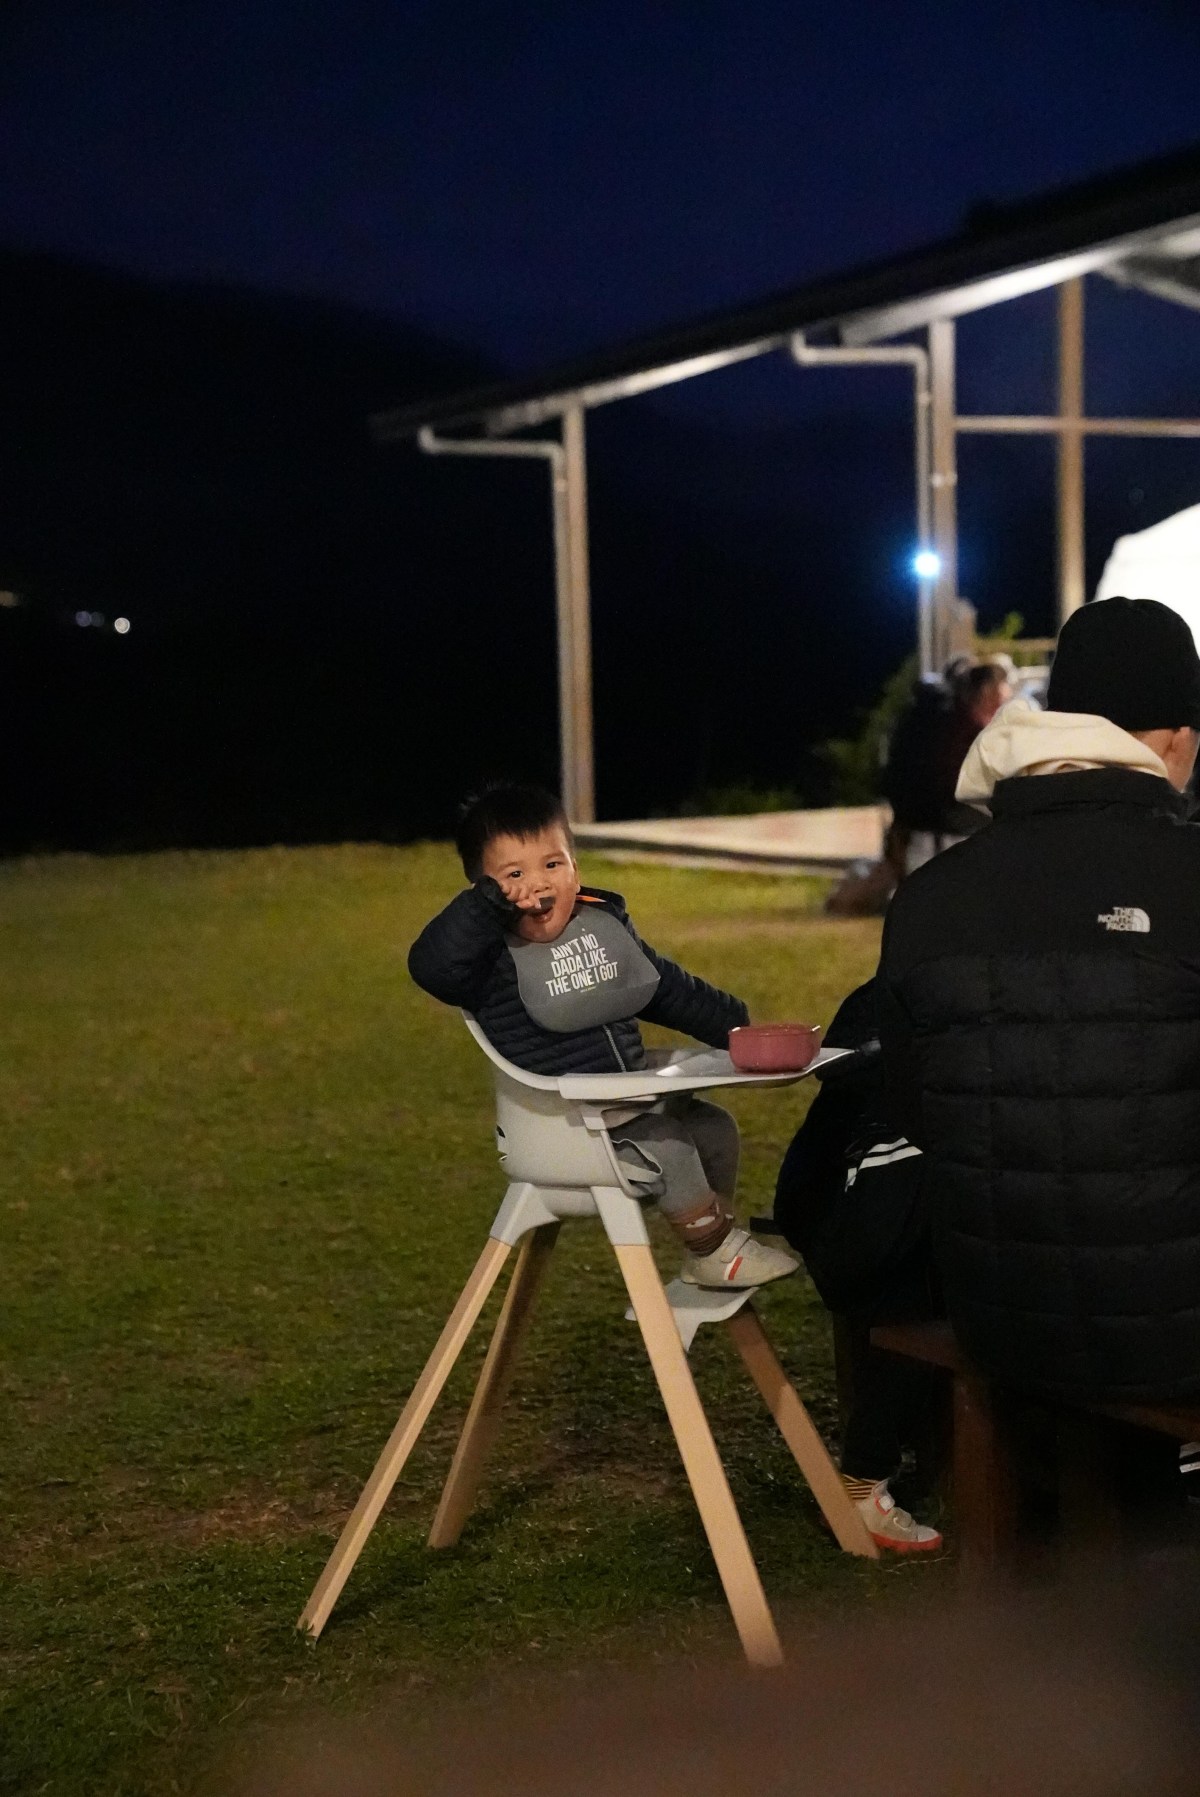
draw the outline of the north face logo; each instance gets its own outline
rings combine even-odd
[[[1098,914],[1097,921],[1110,931],[1123,932],[1148,933],[1151,927],[1149,917],[1144,910],[1134,907],[1114,907],[1111,912]]]

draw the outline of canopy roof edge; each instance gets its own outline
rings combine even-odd
[[[569,362],[549,372],[379,412],[370,421],[380,442],[409,438],[426,426],[450,432],[474,429],[497,435],[546,423],[572,406],[595,406],[706,373],[782,348],[797,330],[847,343],[866,343],[1050,286],[1081,273],[1100,271],[1176,303],[1200,306],[1200,146],[1014,204],[975,207],[956,236],[812,282]]]

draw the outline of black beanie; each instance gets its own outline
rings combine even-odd
[[[1190,627],[1176,611],[1154,600],[1118,597],[1089,603],[1069,617],[1060,631],[1046,696],[1047,710],[1098,715],[1131,732],[1188,726],[1200,730],[1200,660]]]

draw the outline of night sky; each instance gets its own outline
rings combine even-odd
[[[312,300],[436,342],[490,373],[521,372],[952,232],[974,202],[1020,198],[1200,139],[1200,10],[1187,0],[1051,0],[1039,5],[722,3],[549,5],[326,4],[9,1],[0,31],[0,245],[140,278]],[[629,560],[659,537],[665,576],[701,539],[728,563],[724,600],[696,587],[692,607],[713,642],[713,610],[762,587],[765,632],[787,632],[800,739],[842,724],[909,644],[907,388],[896,376],[799,374],[780,361],[694,382],[593,417],[598,639]],[[963,448],[963,585],[987,617],[1022,608],[1034,629],[1049,625],[1052,499],[1047,445],[970,443]],[[1094,410],[1200,411],[1200,318],[1091,283],[1089,400]],[[1051,400],[1051,306],[1037,298],[963,326],[962,409],[1044,408]],[[1093,580],[1112,537],[1200,496],[1200,451],[1123,445],[1095,452],[1088,574]],[[417,375],[398,391],[384,361],[360,391],[363,410],[421,396]],[[496,471],[442,469],[445,497],[469,508]],[[747,697],[708,679],[702,704],[744,710]],[[790,771],[705,765],[696,778]],[[400,483],[411,450],[378,451]],[[636,799],[627,780],[609,795],[619,810]],[[803,630],[789,612],[789,591],[807,608]],[[681,602],[666,634],[689,631]],[[621,665],[598,641],[599,667]]]
[[[1013,198],[1172,148],[1200,136],[1200,11],[1187,0],[1045,0],[1040,4],[796,4],[786,0],[558,5],[365,3],[121,0],[95,4],[16,0],[5,9],[2,74],[0,233],[11,243],[34,244],[161,277],[213,278],[345,301],[440,331],[522,369],[940,235],[976,200]]]

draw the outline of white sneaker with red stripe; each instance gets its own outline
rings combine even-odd
[[[856,1499],[856,1506],[876,1544],[883,1549],[904,1553],[935,1552],[943,1546],[943,1539],[939,1531],[915,1521],[911,1514],[897,1505],[889,1490],[888,1480],[883,1480],[874,1485],[866,1496]],[[860,1482],[847,1480],[850,1489]]]
[[[799,1262],[790,1255],[756,1241],[746,1229],[735,1226],[713,1253],[701,1257],[686,1251],[680,1277],[684,1283],[711,1289],[737,1290],[758,1287],[790,1275],[798,1270]]]

